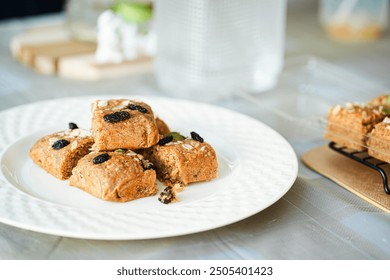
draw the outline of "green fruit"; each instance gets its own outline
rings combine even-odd
[[[114,12],[120,16],[126,21],[136,23],[142,23],[148,21],[152,18],[152,7],[150,4],[142,3],[133,3],[121,1],[113,5],[111,8]]]
[[[390,109],[383,107],[382,110],[383,113],[387,115],[390,115]]]
[[[173,141],[180,141],[185,140],[185,137],[180,134],[181,133],[175,132],[171,132],[167,135],[165,136],[171,136],[173,137]]]

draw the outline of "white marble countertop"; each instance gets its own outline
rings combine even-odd
[[[21,229],[0,223],[0,259],[390,259],[390,215],[369,204],[330,181],[311,171],[300,163],[298,178],[289,192],[281,199],[265,210],[245,220],[217,229],[190,235],[159,239],[131,241],[104,241],[76,239],[44,234]],[[152,75],[144,75],[127,78],[94,83],[66,80],[55,77],[42,76],[21,65],[12,58],[9,51],[9,40],[15,35],[32,26],[62,21],[62,16],[55,15],[0,22],[0,110],[28,103],[47,99],[71,96],[123,93],[123,88],[132,88],[139,95],[159,95]],[[290,6],[287,23],[286,61],[298,55],[312,55],[364,78],[369,82],[384,90],[390,89],[390,38],[389,34],[377,42],[358,45],[340,44],[327,39],[318,23],[315,2],[310,4]],[[287,138],[299,156],[309,148],[325,143],[320,139],[298,139],[290,136],[295,127],[287,129],[273,120],[271,115],[254,115],[275,129]],[[219,105],[247,113],[244,105],[232,102],[221,102]]]

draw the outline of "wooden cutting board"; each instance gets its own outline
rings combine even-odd
[[[33,69],[40,74],[49,75],[58,75],[64,78],[68,78],[82,80],[96,80],[109,79],[129,75],[141,74],[152,71],[152,57],[141,57],[137,60],[116,64],[97,64],[94,60],[94,53],[96,49],[96,44],[94,43],[77,41],[72,39],[71,34],[65,26],[60,25],[58,26],[51,26],[32,29],[18,35],[11,40],[10,45],[11,52],[14,57],[23,64]]]
[[[140,57],[135,60],[116,64],[97,64],[95,61],[94,54],[81,54],[77,55],[67,56],[59,59],[58,64],[58,75],[65,78],[84,80],[100,80],[132,75],[147,73],[152,71],[152,59],[146,56]]]
[[[321,146],[308,151],[302,155],[302,161],[310,168],[333,181],[346,189],[379,208],[389,213],[390,213],[390,195],[387,195],[384,191],[382,179],[378,172],[348,158],[332,150],[327,146]],[[387,174],[390,174],[390,165],[381,166]]]

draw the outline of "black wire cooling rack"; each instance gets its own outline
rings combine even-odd
[[[347,157],[368,167],[372,169],[377,171],[380,175],[382,179],[385,193],[389,195],[390,195],[390,190],[388,184],[388,180],[386,172],[380,167],[388,164],[387,162],[379,161],[373,157],[367,154],[367,151],[349,151],[346,147],[340,146],[336,146],[338,145],[334,142],[330,142],[328,145],[331,149]]]

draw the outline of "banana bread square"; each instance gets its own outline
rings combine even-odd
[[[195,133],[195,137],[197,140],[189,138],[185,138],[181,136],[178,141],[177,136],[174,132],[159,141],[159,144],[145,150],[144,153],[145,157],[152,162],[156,170],[158,179],[162,181],[165,185],[175,187],[183,187],[193,182],[208,181],[217,177],[218,164],[215,152],[211,145],[203,141],[203,140],[199,135]]]
[[[368,148],[368,154],[376,158],[386,162],[390,163],[390,118],[386,117],[382,122],[375,125],[374,128],[368,136],[367,144]]]
[[[72,170],[76,165],[79,159],[89,153],[94,141],[90,132],[82,129],[77,128],[75,129],[70,129],[54,133],[46,136],[38,140],[31,148],[29,154],[32,160],[38,165],[52,175],[59,179],[63,180],[68,179],[71,175]]]
[[[92,131],[95,142],[92,150],[99,151],[108,151],[120,148],[134,150],[151,147],[159,141],[159,133],[158,128],[154,114],[150,106],[142,102],[123,99],[114,99],[110,100],[97,100],[92,105]]]
[[[338,105],[330,109],[328,115],[328,121],[325,136],[326,139],[336,142],[338,144],[354,150],[361,151],[366,150],[366,139],[368,134],[373,128],[376,123],[380,122],[384,119],[385,115],[377,106],[372,106],[367,104],[347,103],[345,107]]]
[[[116,202],[124,202],[144,197],[155,195],[157,192],[156,177],[156,173],[153,169],[153,165],[143,158],[143,156],[130,151],[125,151],[120,149],[112,152],[93,152],[82,158],[74,169],[69,181],[69,185],[77,187],[101,199]]]

